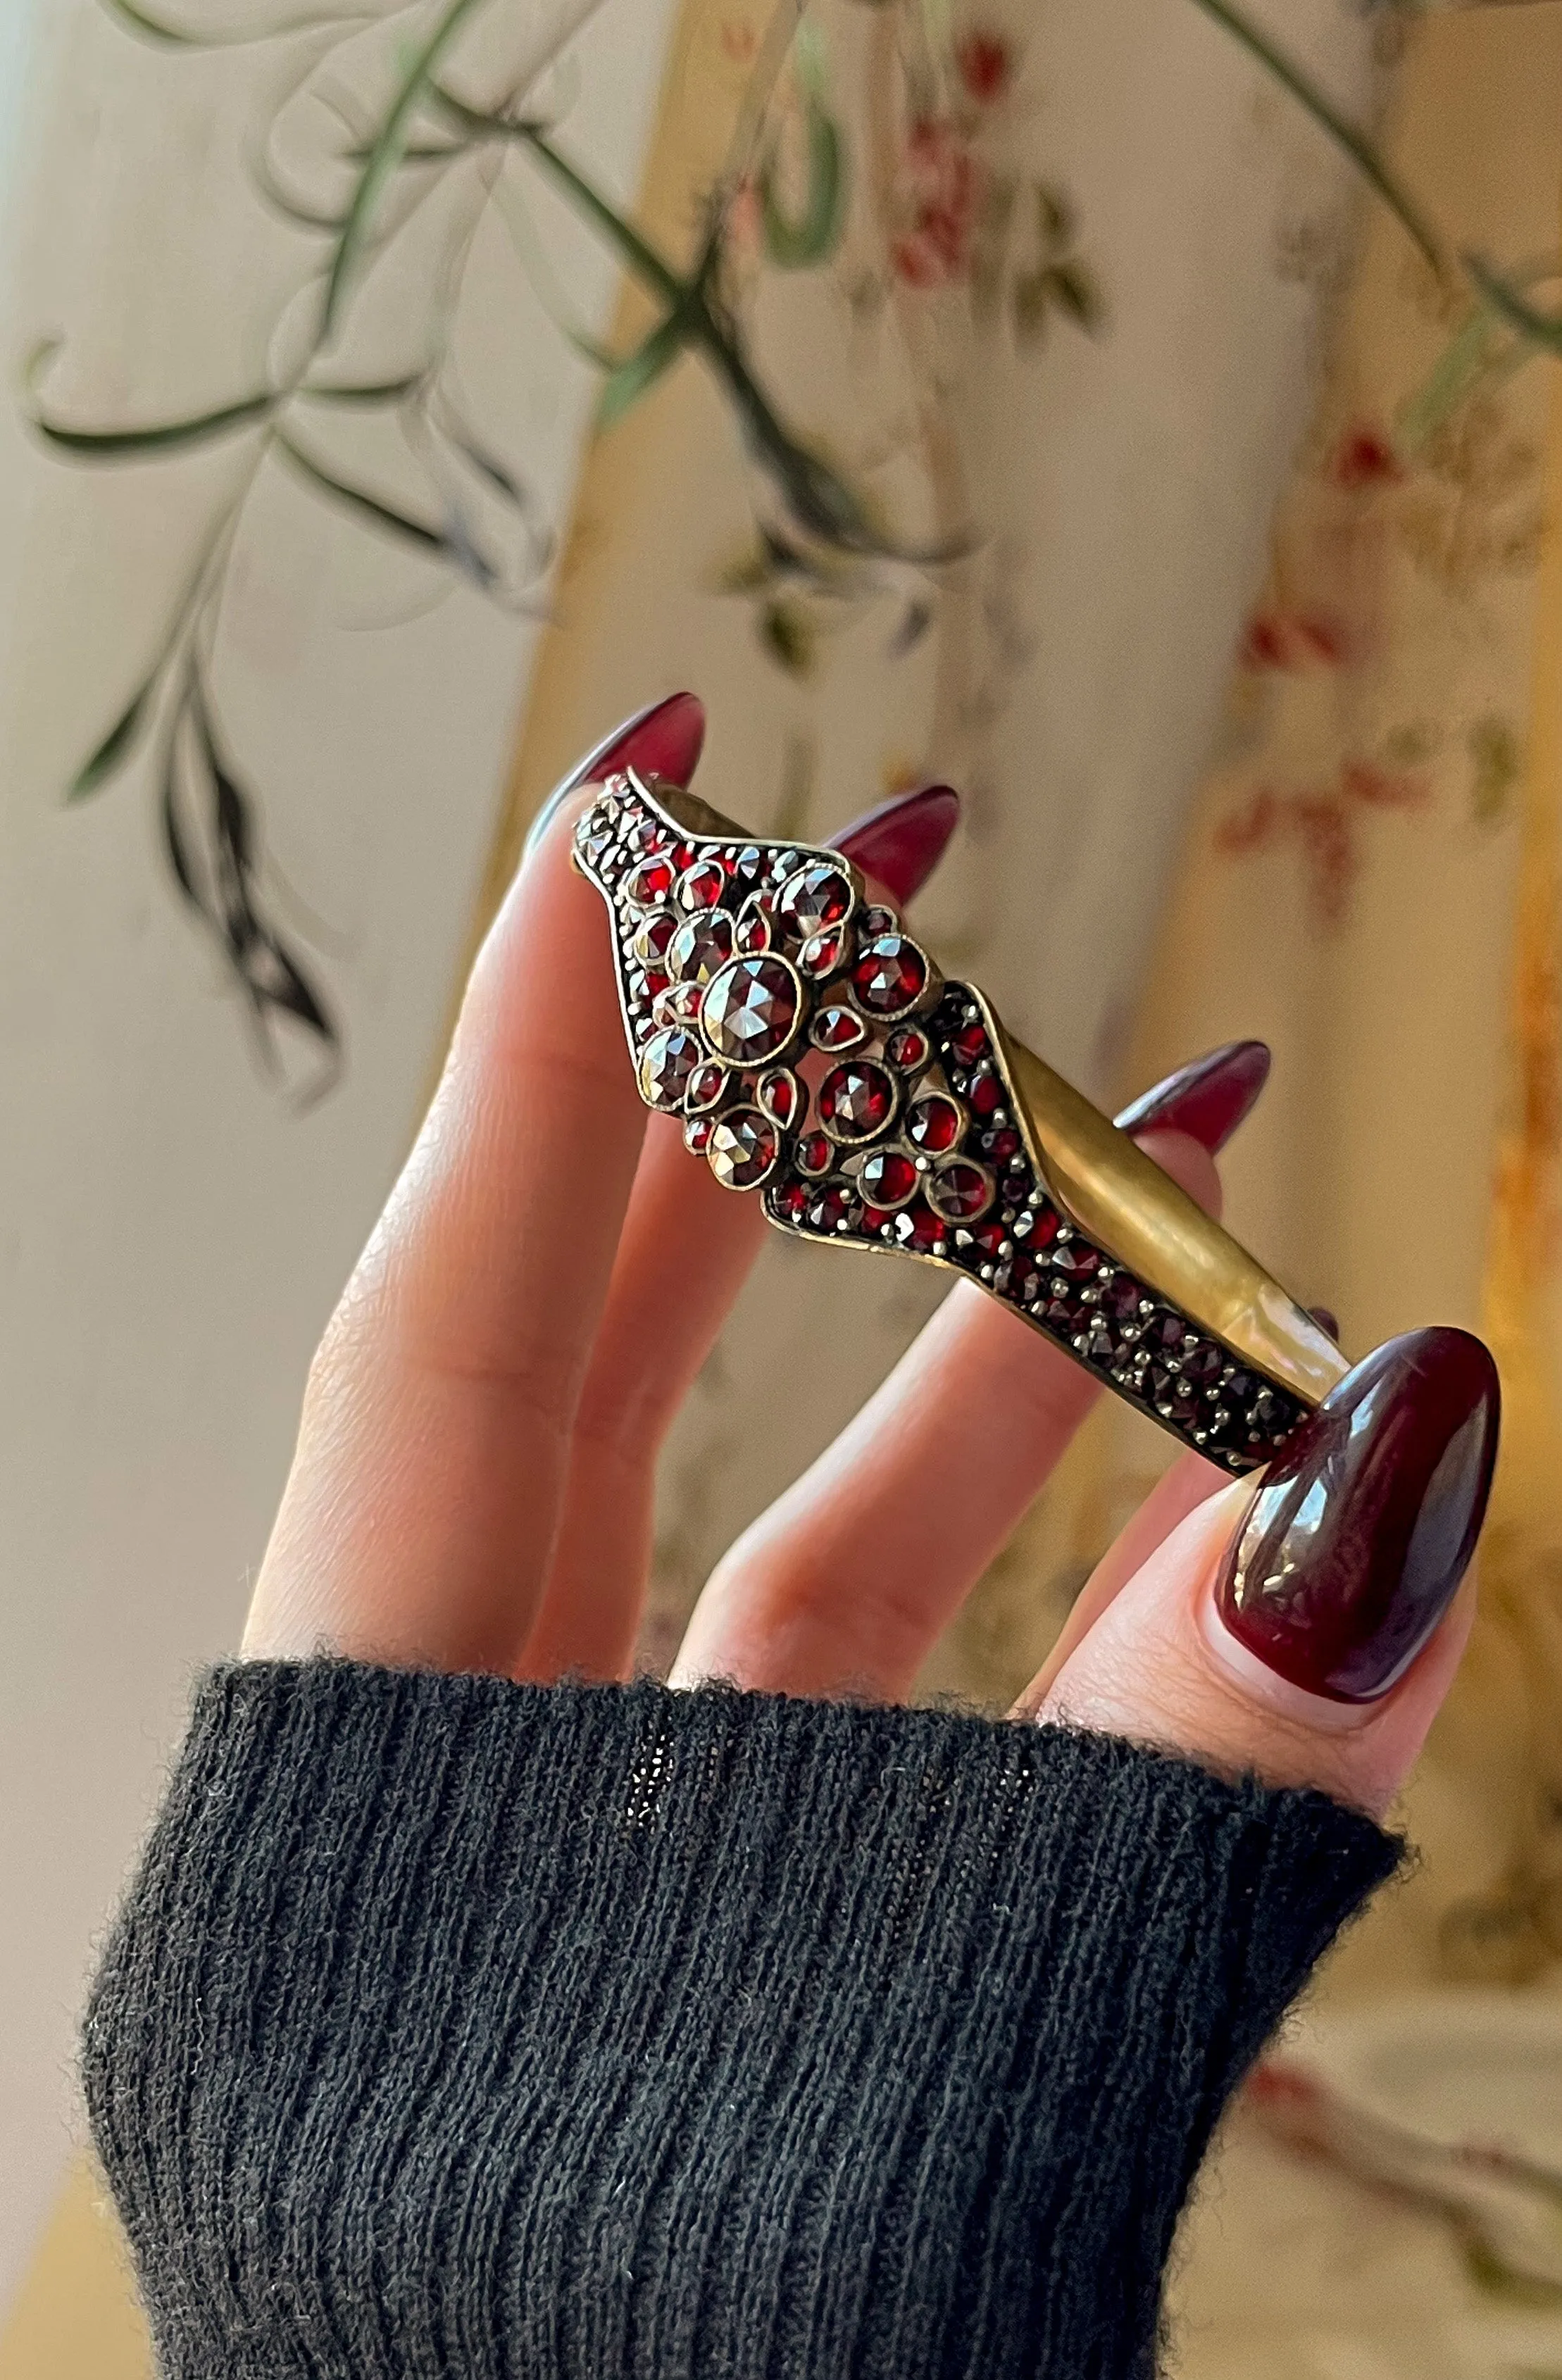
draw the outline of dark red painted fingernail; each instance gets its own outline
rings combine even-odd
[[[1308,1309],[1312,1317],[1336,1344],[1340,1343],[1340,1326],[1333,1310],[1319,1304]]]
[[[683,691],[647,706],[624,722],[579,762],[554,790],[534,817],[525,843],[527,855],[541,839],[560,807],[579,786],[618,769],[632,766],[644,774],[661,776],[686,786],[693,773],[702,747],[705,722],[704,707],[694,695]]]
[[[1253,1108],[1267,1080],[1272,1061],[1267,1044],[1253,1039],[1230,1042],[1181,1067],[1141,1095],[1116,1116],[1118,1128],[1136,1134],[1152,1129],[1174,1129],[1190,1135],[1214,1155],[1223,1148]]]
[[[1287,1443],[1265,1474],[1214,1595],[1218,1618],[1246,1650],[1297,1687],[1341,1703],[1370,1703],[1388,1692],[1424,1646],[1447,1609],[1469,1564],[1485,1512],[1499,1433],[1500,1387],[1493,1359],[1482,1341],[1445,1327],[1419,1330],[1393,1339],[1355,1367]]]
[[[947,785],[934,784],[890,798],[831,838],[831,845],[849,858],[898,903],[908,902],[926,883],[943,856],[959,820],[959,796]]]

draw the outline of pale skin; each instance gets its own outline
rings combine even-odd
[[[669,1119],[645,1116],[628,1062],[600,899],[569,867],[569,828],[592,791],[584,786],[559,808],[525,862],[475,964],[442,1081],[414,1149],[339,1303],[311,1369],[297,1452],[253,1597],[243,1645],[248,1658],[298,1659],[318,1654],[545,1682],[628,1676],[649,1576],[656,1454],[757,1254],[766,1229],[756,1199],[721,1189]],[[1040,1336],[970,1284],[958,1283],[886,1383],[820,1460],[723,1558],[700,1598],[672,1675],[677,1687],[719,1679],[774,1693],[905,1699],[927,1652],[1045,1481],[1100,1390]],[[1380,1816],[1395,1799],[1450,1680],[1470,1621],[1468,1586],[1405,1678],[1376,1705],[1342,1706],[1228,1662],[1205,1625],[1206,1601],[1251,1492],[1190,1454],[1179,1459],[1098,1566],[1049,1661],[1016,1706],[1016,1723],[1064,1720],[1184,1753],[1222,1772],[1313,1786]],[[1214,1160],[1187,1135],[1158,1131],[1141,1144],[1213,1211],[1221,1196]]]

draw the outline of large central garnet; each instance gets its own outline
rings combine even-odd
[[[774,954],[737,958],[717,971],[707,988],[700,1011],[701,1026],[712,1050],[732,1066],[753,1067],[779,1054],[795,1037],[801,1002],[801,986],[790,965]]]

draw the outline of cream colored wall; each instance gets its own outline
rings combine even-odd
[[[0,62],[26,54],[26,90],[0,115],[27,128],[18,170],[0,152],[0,2321],[31,2265],[7,2355],[60,2380],[64,2339],[88,2338],[107,2289],[75,2180],[35,2266],[31,2258],[72,2153],[74,2014],[98,1936],[157,1795],[195,1667],[232,1647],[286,1466],[308,1355],[408,1143],[435,1057],[539,627],[457,586],[432,610],[430,572],[275,474],[262,492],[222,625],[223,708],[264,794],[265,828],[292,920],[322,921],[321,959],[344,1023],[348,1065],[336,1092],[301,1114],[256,1067],[238,1000],[168,879],[145,766],[76,807],[61,792],[144,669],[243,446],[87,471],[44,450],[21,423],[17,359],[54,336],[49,393],[61,414],[89,426],[175,419],[251,388],[265,364],[268,324],[313,255],[260,202],[248,175],[254,134],[289,62],[267,43],[211,56],[138,42],[97,0],[37,0],[29,30],[16,0],[0,18]],[[551,322],[499,229],[477,245],[459,356],[464,391],[562,528],[597,380]],[[665,48],[668,0],[535,0],[533,26],[583,17],[568,133],[577,153],[619,200],[631,200]],[[616,270],[600,245],[567,221],[549,223],[580,320],[609,315]],[[170,17],[220,23],[224,0],[168,0]],[[111,2322],[94,2372],[121,2351]]]

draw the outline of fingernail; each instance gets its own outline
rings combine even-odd
[[[1136,1133],[1152,1128],[1179,1130],[1202,1143],[1212,1155],[1221,1150],[1251,1111],[1265,1086],[1272,1062],[1269,1047],[1260,1039],[1231,1041],[1178,1069],[1120,1111],[1115,1120],[1121,1130]]]
[[[897,902],[906,903],[924,885],[940,861],[959,820],[959,797],[948,785],[935,784],[896,796],[875,808],[831,839],[831,846],[848,857]]]
[[[1295,1434],[1265,1472],[1214,1591],[1213,1645],[1220,1634],[1291,1686],[1336,1705],[1368,1705],[1387,1693],[1423,1648],[1449,1607],[1469,1564],[1484,1515],[1499,1433],[1500,1389],[1493,1358],[1478,1338],[1453,1329],[1426,1329],[1395,1338],[1355,1367]]]
[[[696,696],[683,691],[647,706],[625,721],[579,762],[552,792],[532,820],[523,849],[523,862],[544,834],[558,808],[580,784],[631,765],[645,774],[660,775],[686,786],[699,759],[704,735],[704,708]]]
[[[1321,1305],[1308,1309],[1313,1320],[1339,1345],[1341,1337],[1339,1323],[1332,1309]]]

